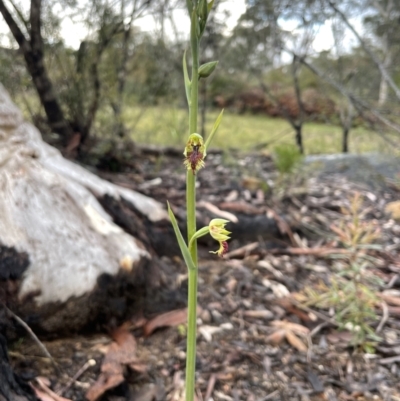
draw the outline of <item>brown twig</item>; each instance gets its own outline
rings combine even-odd
[[[385,304],[387,303],[383,301],[381,302],[382,312],[383,312],[381,320],[375,332],[378,333],[376,334],[380,333],[387,321],[389,317],[389,309],[387,304]]]
[[[334,318],[331,318],[320,312],[314,310],[305,305],[302,304],[294,299],[291,299],[291,302],[296,306],[301,309],[305,310],[307,312],[312,313],[325,322],[325,323],[334,325],[335,326],[339,325],[335,322]]]
[[[82,374],[90,367],[92,367],[96,365],[96,361],[93,359],[89,359],[77,372],[67,383],[65,386],[58,391],[56,393],[61,396],[67,391]]]
[[[324,256],[332,254],[350,254],[350,251],[343,249],[338,249],[325,247],[311,248],[299,248],[287,247],[289,248],[277,249],[279,248],[269,250],[268,252],[274,254],[280,254],[303,255],[307,255]]]
[[[210,378],[208,382],[205,398],[205,401],[207,401],[210,399],[214,389],[216,382],[217,378],[217,374],[213,373],[210,377]]]
[[[227,253],[225,256],[227,258],[243,256],[245,256],[249,253],[255,249],[259,246],[259,243],[258,242],[254,242],[249,244],[248,244],[232,251]]]
[[[17,321],[28,333],[34,341],[39,347],[47,358],[50,359],[54,367],[58,369],[58,365],[57,364],[45,346],[38,338],[29,326],[18,316],[13,312],[6,306],[3,303],[3,306],[7,312],[11,315],[13,319]]]

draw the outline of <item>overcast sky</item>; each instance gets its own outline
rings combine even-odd
[[[228,31],[232,30],[235,26],[239,17],[245,12],[245,0],[226,0],[219,8],[218,16],[224,19]],[[69,19],[65,19],[62,25],[62,35],[67,45],[74,48],[78,48],[81,40],[87,35],[87,30],[83,24],[75,24]],[[324,50],[328,50],[332,48],[334,42],[333,40],[330,22],[328,22],[320,27],[313,43],[313,47],[316,52]],[[176,26],[182,39],[189,36],[189,20],[186,10],[181,9],[174,11],[174,18]],[[151,32],[157,28],[154,20],[152,16],[146,16],[134,22],[142,31]],[[282,25],[286,30],[293,30],[298,22],[285,21]],[[173,36],[173,32],[168,20],[165,26],[167,35]],[[353,41],[349,37],[348,46],[353,45]],[[230,17],[226,18],[225,10],[229,11]],[[361,24],[356,24],[356,28],[361,28]]]
[[[224,19],[228,30],[231,30],[235,26],[238,19],[245,11],[245,0],[228,0],[221,4],[218,15],[219,17]],[[82,24],[73,23],[69,17],[63,20],[61,34],[67,46],[74,48],[78,48],[82,39],[84,39],[87,34],[87,28]],[[189,31],[189,26],[190,22],[186,10],[180,9],[174,11],[174,18],[175,24],[179,32],[182,37],[188,37]],[[157,28],[153,17],[149,15],[141,18],[135,21],[134,25],[138,27],[143,31],[148,32],[152,32]],[[173,32],[169,21],[166,21],[165,30],[166,28],[166,34],[173,36]],[[229,18],[225,19],[225,10],[229,10],[230,16]]]
[[[67,46],[77,49],[79,47],[81,40],[85,38],[88,34],[88,30],[83,23],[74,22],[68,17],[63,19],[61,30],[61,34]],[[245,0],[227,0],[220,5],[217,16],[224,19],[228,31],[235,27],[238,19],[245,11]],[[330,22],[329,21],[320,27],[316,35],[313,43],[313,47],[316,52],[332,49],[333,44],[333,40]],[[175,24],[181,36],[181,39],[188,38],[189,32],[189,19],[186,11],[182,9],[174,11],[174,18]],[[155,22],[152,16],[146,16],[135,21],[135,25],[143,31],[151,32],[157,29]],[[349,50],[355,43],[353,35],[346,35],[346,48]],[[285,29],[290,30],[294,30],[296,22],[292,21],[284,21],[282,24]],[[8,27],[0,16],[0,34],[8,33]],[[173,32],[168,20],[165,26],[166,34],[173,37]],[[361,34],[362,28],[361,19],[352,22]],[[9,46],[8,40],[3,36],[0,40],[0,45]],[[229,11],[230,17],[226,18],[225,10]],[[64,12],[60,9],[60,15]]]

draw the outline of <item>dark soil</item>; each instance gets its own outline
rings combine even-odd
[[[293,298],[307,286],[314,287],[322,281],[329,285],[333,271],[334,260],[317,249],[343,249],[330,226],[346,219],[343,212],[356,192],[362,193],[364,218],[380,229],[379,248],[373,252],[374,263],[371,269],[381,280],[373,291],[387,293],[400,301],[400,224],[385,213],[386,203],[399,199],[399,189],[392,183],[374,188],[347,180],[338,170],[319,177],[309,168],[283,178],[275,171],[270,157],[258,154],[248,155],[215,153],[207,156],[207,168],[198,173],[199,214],[209,211],[210,204],[235,215],[244,218],[267,215],[279,221],[281,233],[252,237],[251,243],[236,241],[234,231],[230,245],[231,255],[221,261],[207,252],[217,249],[217,243],[202,243],[199,270],[199,303],[197,369],[198,400],[400,400],[400,304],[385,303],[386,307],[376,306],[377,319],[370,322],[373,330],[379,329],[381,341],[374,344],[375,354],[367,354],[359,347],[351,346],[351,332],[339,331],[331,319],[335,311],[300,307]],[[157,312],[143,314],[139,311],[126,325],[137,339],[137,359],[147,367],[146,372],[126,369],[124,382],[103,395],[101,400],[119,401],[184,400],[185,342],[185,327],[181,325],[158,329],[146,337],[142,328]],[[28,381],[40,376],[50,379],[49,387],[64,397],[75,401],[84,400],[86,392],[98,378],[102,361],[112,340],[107,333],[43,341],[58,365],[57,370],[29,338],[24,338],[10,346],[10,357],[16,372]],[[177,216],[184,219],[184,201],[185,175],[181,157],[155,152],[141,157],[139,153],[125,170],[119,173],[98,172],[104,177],[153,197],[163,203],[169,200]],[[176,298],[185,299],[187,282],[186,269],[179,256],[161,256],[168,269],[169,292],[173,293],[170,310],[177,307]],[[97,362],[62,391],[77,371],[91,359]],[[277,324],[281,330],[292,327],[296,338],[278,340]],[[296,330],[303,326],[307,334],[303,335]]]

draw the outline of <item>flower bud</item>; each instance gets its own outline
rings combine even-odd
[[[212,73],[215,69],[218,63],[218,61],[213,61],[204,64],[200,66],[198,71],[199,79],[202,78],[206,78],[212,74]]]

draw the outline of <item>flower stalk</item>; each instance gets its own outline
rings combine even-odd
[[[197,323],[197,292],[198,272],[197,239],[204,235],[209,234],[220,243],[219,251],[214,252],[221,256],[227,251],[227,241],[230,233],[224,228],[227,221],[222,219],[213,219],[208,226],[196,231],[196,180],[197,172],[205,166],[204,159],[206,155],[206,151],[221,121],[223,111],[219,115],[206,142],[197,132],[198,116],[198,82],[200,78],[206,79],[215,69],[218,62],[214,61],[199,66],[199,46],[201,37],[205,29],[207,19],[215,0],[187,0],[186,2],[191,20],[190,38],[191,56],[191,76],[189,77],[186,61],[186,51],[183,57],[183,69],[185,88],[189,111],[189,135],[184,152],[184,164],[187,170],[186,185],[187,231],[187,243],[183,237],[173,213],[168,203],[168,212],[184,259],[188,269],[188,318],[186,364],[186,401],[194,401],[195,385],[196,345]]]
[[[187,338],[186,361],[186,378],[185,383],[186,401],[194,401],[195,387],[196,344],[197,326],[197,298],[198,274],[197,241],[193,241],[189,247],[189,251],[195,266],[193,270],[188,269],[188,317]],[[199,65],[199,39],[197,33],[198,18],[196,9],[197,7],[197,0],[193,0],[193,9],[188,11],[191,13],[191,23],[190,38],[192,61],[191,88],[189,106],[189,136],[197,132],[198,116],[198,83],[199,79],[198,75]],[[186,188],[187,226],[188,244],[196,231],[196,187],[195,189],[196,176],[193,171],[187,169]]]

